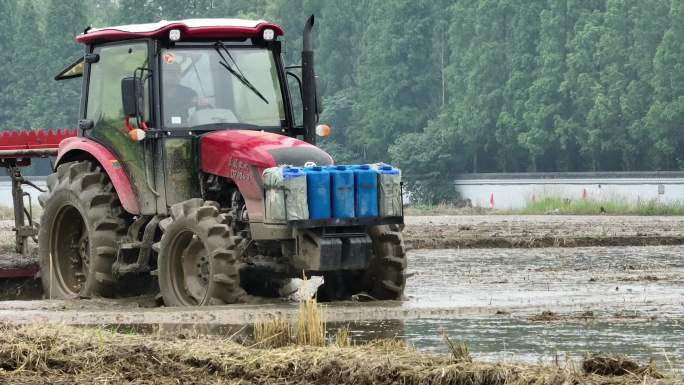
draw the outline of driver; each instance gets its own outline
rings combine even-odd
[[[179,84],[183,75],[180,64],[176,63],[165,63],[164,68],[163,82],[164,102],[164,112],[166,125],[174,125],[179,126],[187,123],[191,108],[207,108],[209,105],[207,99],[203,97],[199,97],[193,89]]]

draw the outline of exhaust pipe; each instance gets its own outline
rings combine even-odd
[[[316,105],[316,83],[314,67],[314,56],[312,38],[312,29],[314,25],[314,15],[311,15],[304,26],[303,33],[303,47],[301,55],[302,57],[302,81],[304,140],[315,145],[316,139],[315,127],[318,119]]]

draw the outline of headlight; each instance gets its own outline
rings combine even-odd
[[[265,41],[271,41],[275,39],[275,32],[273,29],[267,28],[269,29],[264,29],[262,33],[262,36]]]
[[[181,31],[178,29],[173,29],[169,31],[169,39],[172,41],[179,41],[181,37]]]

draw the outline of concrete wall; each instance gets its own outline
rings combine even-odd
[[[571,199],[614,200],[622,200],[632,203],[654,200],[665,203],[684,202],[684,172],[616,172],[612,173],[531,173],[509,174],[464,174],[455,181],[455,186],[462,199],[470,199],[473,206],[490,207],[501,209],[515,209],[524,208],[529,201],[547,196],[559,197]]]
[[[0,206],[9,207],[13,207],[11,184],[9,177],[0,177]],[[40,192],[29,186],[24,186],[24,192],[31,194],[32,203],[36,206],[40,205],[39,204],[37,199]],[[46,189],[46,177],[27,177],[27,179],[31,181],[41,188]],[[24,201],[28,204],[28,198]]]

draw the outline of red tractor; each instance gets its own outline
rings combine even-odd
[[[305,24],[301,66],[284,67],[281,52],[282,27],[269,22],[228,19],[200,19],[87,30],[76,39],[85,46],[84,56],[61,72],[55,79],[83,78],[78,132],[74,134],[49,134],[59,142],[53,173],[47,179],[48,190],[40,197],[43,213],[37,236],[42,281],[47,298],[110,297],[129,295],[142,282],[157,282],[162,299],[167,306],[209,305],[245,302],[254,297],[276,297],[284,281],[304,274],[323,276],[325,282],[317,294],[324,300],[346,299],[359,292],[380,300],[401,299],[405,284],[406,257],[401,232],[404,216],[317,219],[271,223],[265,215],[264,170],[281,165],[333,165],[333,158],[315,145],[318,117],[320,109],[314,72],[311,32],[314,22],[313,15]],[[23,156],[50,155],[49,149],[27,144],[0,151],[1,162],[16,171]],[[33,235],[19,211],[21,222],[17,228],[17,240]],[[293,101],[300,99],[302,113],[297,115]]]

